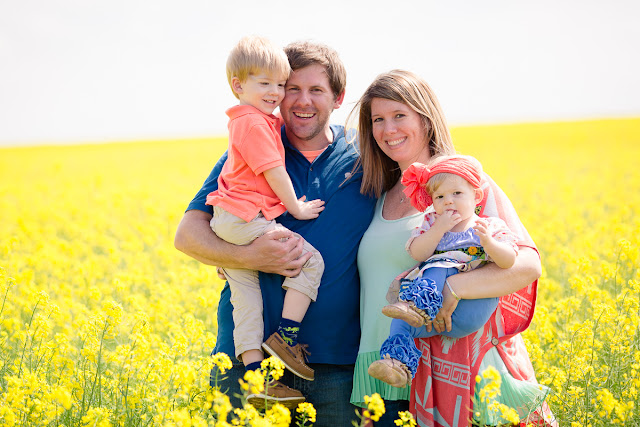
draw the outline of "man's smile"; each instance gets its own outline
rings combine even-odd
[[[295,112],[293,113],[296,117],[306,119],[311,118],[316,114],[312,113],[295,113]]]

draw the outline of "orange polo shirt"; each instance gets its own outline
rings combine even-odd
[[[218,189],[207,196],[206,205],[216,205],[248,222],[254,219],[260,211],[268,221],[284,213],[286,209],[269,185],[262,172],[278,166],[285,166],[284,149],[280,135],[281,119],[273,115],[267,115],[250,105],[238,105],[227,110],[229,135],[228,158],[224,165],[218,180]]]

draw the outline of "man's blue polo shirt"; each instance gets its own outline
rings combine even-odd
[[[376,199],[360,195],[361,171],[352,176],[354,163],[358,156],[354,147],[345,141],[344,130],[342,126],[331,126],[335,141],[311,163],[288,141],[283,126],[281,134],[285,150],[286,169],[292,181],[297,197],[306,196],[307,200],[320,199],[325,202],[325,208],[316,220],[301,221],[286,213],[277,218],[278,222],[289,229],[300,234],[322,254],[325,264],[325,268],[316,302],[312,302],[301,325],[298,341],[309,345],[309,363],[346,364],[355,364],[360,336],[359,279],[356,260],[359,243],[373,216]],[[280,321],[285,291],[281,287],[283,276],[259,273],[263,301],[264,338],[275,332]],[[222,352],[234,356],[232,307],[230,301],[230,293],[228,283],[222,290],[218,310],[218,326],[217,343],[213,353]],[[226,152],[217,163],[201,189],[189,205],[187,210],[196,209],[212,213],[212,207],[205,204],[207,194],[217,189],[217,178],[227,157]]]

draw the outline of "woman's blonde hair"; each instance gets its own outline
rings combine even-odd
[[[238,94],[233,90],[232,83],[232,79],[236,76],[241,82],[245,82],[250,75],[259,74],[263,72],[267,72],[283,76],[285,80],[289,77],[291,70],[288,59],[283,49],[276,46],[267,39],[260,36],[248,36],[242,38],[231,51],[228,57],[226,65],[226,72],[228,81],[235,97],[238,98]]]
[[[456,154],[442,109],[434,93],[424,79],[411,72],[403,70],[392,70],[377,77],[366,90],[346,120],[350,122],[358,114],[357,133],[360,155],[356,168],[362,167],[363,173],[361,193],[379,197],[384,192],[392,188],[400,180],[401,172],[397,163],[389,158],[377,145],[372,132],[371,103],[374,98],[387,99],[405,104],[419,114],[424,125],[426,137],[425,141],[428,145],[431,157]]]

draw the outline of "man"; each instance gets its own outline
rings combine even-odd
[[[298,196],[325,201],[325,209],[316,220],[300,221],[287,214],[277,218],[286,228],[299,234],[323,254],[325,267],[316,302],[312,303],[301,325],[299,342],[308,344],[309,366],[315,370],[315,381],[309,382],[285,372],[282,382],[302,392],[317,410],[317,426],[349,426],[356,415],[350,401],[354,365],[358,350],[360,332],[359,315],[359,281],[356,258],[359,243],[372,218],[375,199],[360,194],[360,174],[352,172],[357,155],[353,146],[346,142],[343,127],[329,125],[330,113],[343,102],[347,76],[343,64],[333,49],[317,43],[299,42],[290,44],[285,49],[293,71],[285,87],[285,97],[279,108],[284,122],[281,134],[286,154],[286,167]],[[234,246],[219,239],[210,229],[211,207],[205,205],[206,195],[217,188],[217,179],[226,156],[222,157],[189,206],[177,230],[175,244],[177,249],[206,264],[226,267],[259,270],[264,312],[265,337],[270,336],[278,326],[283,305],[282,276],[295,276],[309,255],[302,256],[302,243],[286,231],[270,232],[246,246]],[[222,292],[218,310],[218,339],[215,351],[234,356],[232,310],[226,285]],[[232,394],[239,393],[238,380],[245,374],[242,366],[237,363],[222,385],[222,390],[229,389],[228,394],[235,407],[239,404]]]

